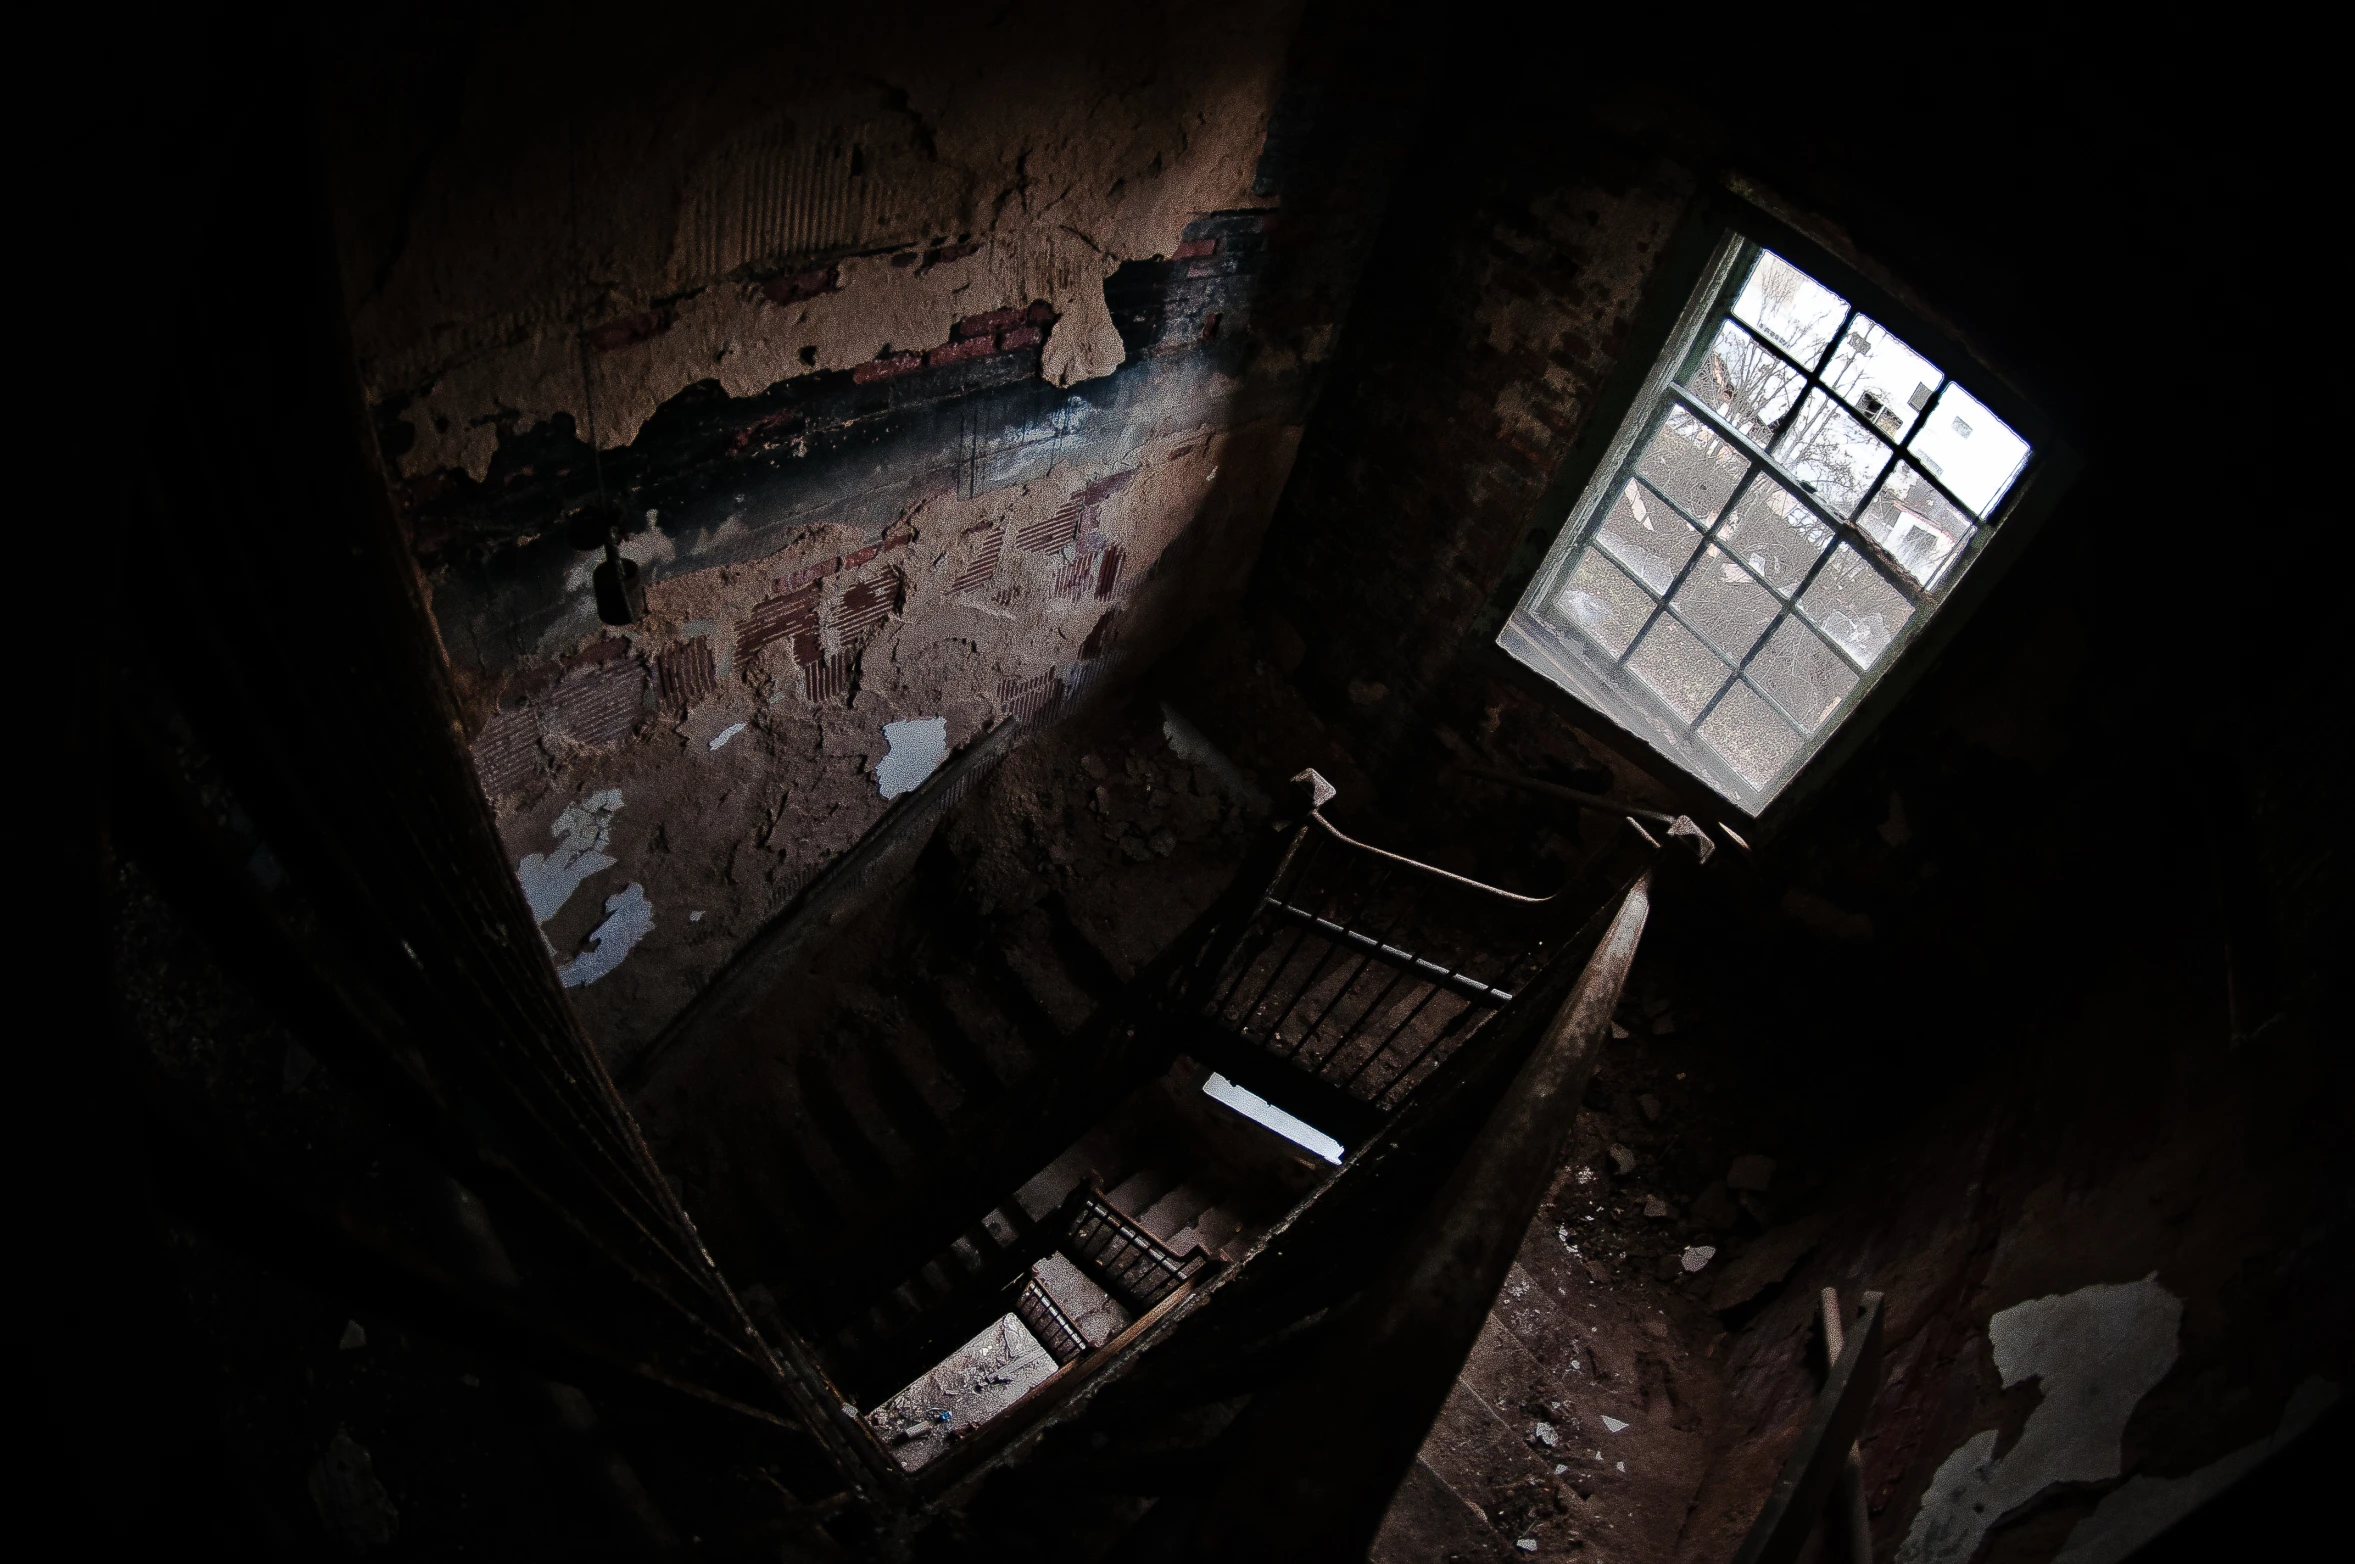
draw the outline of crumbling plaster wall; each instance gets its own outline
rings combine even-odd
[[[1120,666],[1140,664],[1246,580],[1370,238],[1402,129],[1398,89],[1378,72],[1329,86],[1339,26],[1296,45],[1297,6],[1119,10],[1040,2],[984,16],[943,6],[800,21],[723,5],[680,16],[627,6],[449,27],[440,56],[349,59],[337,192],[355,334],[388,465],[471,717],[476,764],[516,861],[556,867],[543,928],[587,1022],[616,1063],[650,1040],[742,942],[887,807],[877,774],[895,724],[933,724],[951,751],[994,723],[1052,715]],[[621,631],[599,623],[590,586],[597,553],[576,548],[563,523],[603,488],[626,516],[622,550],[648,582],[646,618]]]

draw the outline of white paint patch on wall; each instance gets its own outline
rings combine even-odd
[[[2308,1378],[2292,1394],[2276,1431],[2178,1479],[2139,1475],[2104,1497],[2093,1514],[2078,1522],[2052,1564],[2116,1564],[2297,1439],[2338,1400],[2337,1387],[2318,1378]]]
[[[587,878],[614,866],[618,861],[608,853],[613,817],[624,804],[619,789],[607,789],[563,810],[550,829],[560,844],[551,853],[525,855],[515,870],[537,923],[544,926],[564,906]],[[641,885],[634,882],[605,901],[606,917],[588,937],[588,948],[570,960],[558,962],[558,974],[565,988],[583,986],[609,974],[653,928],[652,908]],[[549,945],[550,958],[556,961],[558,953]]]
[[[708,741],[708,748],[715,751],[724,746],[735,737],[745,731],[747,723],[739,721],[725,728],[719,733]]]
[[[589,948],[557,969],[562,985],[568,988],[588,985],[611,973],[629,953],[654,927],[653,910],[640,884],[634,882],[605,902],[606,917],[588,937]]]
[[[1898,1564],[1969,1564],[1992,1526],[2057,1482],[2096,1482],[2116,1477],[2122,1468],[2121,1439],[2126,1423],[2143,1396],[2163,1379],[2176,1360],[2182,1301],[2157,1284],[2155,1273],[2135,1283],[2098,1284],[2017,1304],[1992,1316],[1987,1334],[2004,1388],[2036,1377],[2042,1394],[2011,1450],[1996,1458],[1997,1431],[1976,1434],[1941,1463],[1896,1559]]]
[[[585,879],[617,864],[607,852],[613,815],[624,805],[621,791],[609,788],[563,810],[550,829],[559,840],[559,847],[547,854],[529,854],[518,863],[517,872],[536,922],[544,924],[555,915]]]
[[[929,717],[886,723],[882,730],[889,748],[875,769],[882,798],[893,799],[918,788],[943,762],[947,753],[945,717]]]

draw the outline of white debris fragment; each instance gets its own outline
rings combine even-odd
[[[704,915],[704,911],[699,909],[689,911],[688,918],[690,923],[699,922]]]
[[[1553,1468],[1553,1475],[1559,1476],[1566,1473],[1569,1469],[1566,1464],[1557,1463]]]
[[[1537,1552],[1539,1544],[1534,1537],[1523,1537],[1516,1540],[1515,1547],[1520,1551],[1532,1553]]]
[[[1686,1247],[1681,1262],[1683,1269],[1689,1273],[1698,1272],[1708,1265],[1717,1252],[1714,1246],[1701,1245]]]
[[[890,748],[875,769],[882,798],[891,799],[915,790],[939,768],[947,753],[945,717],[929,717],[886,723],[881,731]]]
[[[1626,1421],[1615,1418],[1605,1414],[1601,1420],[1607,1431],[1613,1434],[1620,1433],[1631,1425]]]
[[[1620,1473],[1625,1473],[1627,1469],[1625,1460],[1621,1460],[1616,1463],[1616,1468]]]
[[[367,1343],[367,1336],[364,1328],[357,1320],[348,1320],[338,1344],[339,1350],[350,1351],[364,1348]]]
[[[739,721],[725,728],[708,741],[708,749],[715,751],[723,747],[734,738],[746,730],[747,722]]]
[[[1537,1421],[1533,1426],[1531,1437],[1538,1443],[1548,1448],[1555,1448],[1558,1444],[1558,1437],[1552,1425],[1544,1421]]]
[[[551,834],[559,839],[559,847],[547,854],[528,854],[518,863],[516,872],[536,921],[543,924],[555,915],[584,880],[618,862],[607,853],[614,814],[624,805],[619,789],[608,789],[564,810],[551,827]]]

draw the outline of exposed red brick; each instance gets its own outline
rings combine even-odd
[[[854,384],[865,384],[917,370],[924,366],[924,355],[914,352],[902,352],[882,356],[856,367],[852,372]]]
[[[838,630],[841,643],[846,651],[858,649],[879,632],[886,618],[904,604],[906,581],[899,569],[887,567],[872,578],[853,585],[844,591],[838,610]]]
[[[609,352],[641,342],[668,330],[675,320],[675,310],[667,307],[615,321],[587,332],[584,340],[593,351]]]
[[[761,286],[762,294],[773,303],[785,305],[839,289],[839,268],[834,265],[820,269],[772,277]]]
[[[1214,238],[1189,240],[1182,243],[1171,253],[1170,260],[1184,260],[1213,255],[1218,250],[1218,240]]]
[[[1109,598],[1117,588],[1124,559],[1124,550],[1116,543],[1106,548],[1101,557],[1096,579],[1095,596],[1099,599]]]
[[[926,362],[935,367],[986,356],[995,350],[989,337],[983,336],[954,341],[942,347],[930,350],[926,355]]]
[[[805,664],[815,661],[818,642],[818,609],[821,584],[813,581],[759,602],[737,627],[738,657],[748,658],[780,639],[792,638],[794,661]]]
[[[643,694],[647,680],[645,672],[633,659],[624,658],[581,666],[563,676],[537,705],[543,726],[550,734],[561,734],[585,746],[602,747],[618,742],[635,730],[643,713]]]
[[[1033,720],[1058,703],[1062,690],[1052,669],[1025,678],[1000,680],[997,689],[998,704],[1007,715],[1018,720]]]
[[[518,788],[539,773],[538,721],[529,707],[519,706],[495,711],[472,745],[472,757],[483,792],[494,800]]]
[[[1006,532],[997,521],[991,521],[968,529],[959,537],[969,551],[968,561],[949,588],[950,596],[959,595],[982,587],[992,579],[1001,556]]]
[[[822,661],[814,659],[804,666],[805,695],[814,704],[845,699],[851,691],[855,682],[856,656],[852,653],[839,653]]]
[[[1024,308],[1018,306],[1005,308],[966,317],[958,321],[952,329],[952,337],[986,337],[1019,325],[1027,317]]]
[[[657,658],[656,671],[659,693],[664,706],[682,712],[716,690],[716,660],[709,637],[697,636],[666,648]]]
[[[1010,351],[1035,345],[1043,339],[1043,331],[1038,325],[1025,325],[1004,333],[997,341],[1000,351]]]

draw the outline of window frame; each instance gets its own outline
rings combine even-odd
[[[1837,773],[1931,665],[2020,553],[2078,471],[2078,458],[2053,421],[1946,329],[1768,205],[1769,200],[1737,178],[1697,199],[1657,265],[1629,343],[1575,446],[1541,500],[1507,574],[1477,627],[1478,639],[1514,680],[1552,700],[1573,702],[1581,719],[1698,790],[1717,813],[1770,836]],[[1669,388],[1707,351],[1715,323],[1727,317],[1750,268],[1739,263],[1744,242],[1775,252],[1933,362],[1944,378],[1987,407],[2030,446],[2030,457],[1964,549],[1943,564],[1932,587],[1906,595],[1932,609],[1916,612],[1823,723],[1831,729],[1767,799],[1732,777],[1742,796],[1727,796],[1728,765],[1705,754],[1688,728],[1684,744],[1669,743],[1665,718],[1644,733],[1556,672],[1569,639],[1532,613],[1541,586],[1551,592],[1589,545],[1619,491],[1618,483],[1665,415]],[[1898,565],[1863,533],[1863,503],[1851,519],[1827,518],[1834,535],[1821,556],[1827,562],[1842,541]],[[1837,336],[1822,356],[1827,373],[1840,347]],[[1908,436],[1928,426],[1927,407]],[[1643,696],[1618,696],[1640,711]],[[1605,673],[1584,676],[1614,689]],[[1792,415],[1812,383],[1803,380]],[[1703,542],[1686,570],[1707,553]],[[1787,595],[1795,606],[1804,584]]]

